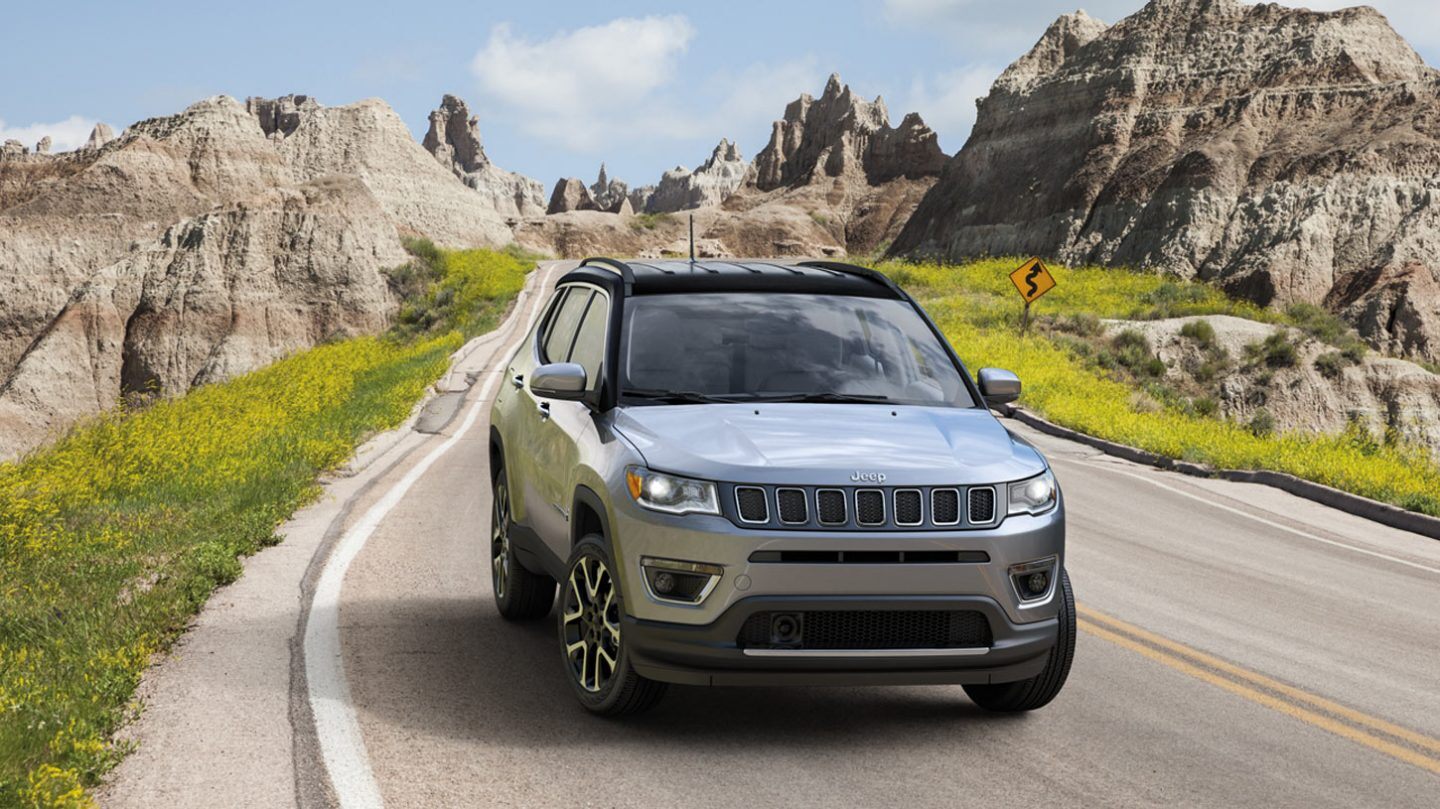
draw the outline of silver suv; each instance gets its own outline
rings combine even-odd
[[[832,262],[644,262],[589,259],[563,277],[535,328],[513,356],[491,414],[493,592],[499,612],[508,620],[537,619],[549,614],[560,582],[559,647],[568,678],[584,707],[601,714],[631,713],[654,705],[668,684],[962,684],[973,701],[991,711],[1026,711],[1048,704],[1066,681],[1074,650],[1075,610],[1064,563],[1063,497],[1047,462],[1032,445],[1008,432],[987,408],[1017,398],[1021,384],[1010,372],[983,368],[973,381],[935,325],[904,291],[876,271]]]

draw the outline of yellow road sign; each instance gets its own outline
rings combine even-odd
[[[1027,305],[1055,287],[1056,281],[1039,258],[1031,258],[1010,274],[1010,278]]]

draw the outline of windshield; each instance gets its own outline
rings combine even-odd
[[[871,401],[888,404],[972,407],[974,401],[946,350],[908,301],[836,295],[741,292],[637,296],[627,300],[622,341],[622,394],[630,399],[672,402],[737,401]]]

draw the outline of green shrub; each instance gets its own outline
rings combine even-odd
[[[672,215],[668,213],[638,213],[629,219],[628,225],[635,230],[643,230],[647,231],[654,230],[663,224],[668,222],[673,219]]]
[[[1296,366],[1298,359],[1298,353],[1295,346],[1290,340],[1285,331],[1279,330],[1266,337],[1262,342],[1246,345],[1246,355],[1249,360],[1256,363],[1262,363],[1271,368],[1283,368]]]
[[[1267,437],[1273,435],[1276,425],[1273,415],[1266,408],[1260,408],[1254,412],[1247,424],[1247,429],[1257,437]]]
[[[1331,351],[1316,357],[1313,363],[1316,370],[1326,377],[1332,379],[1338,379],[1342,374],[1344,368],[1356,363],[1352,358],[1343,351]]]
[[[1203,348],[1208,348],[1215,345],[1216,336],[1213,326],[1207,321],[1202,319],[1188,322],[1183,325],[1179,332],[1181,336],[1192,340]]]

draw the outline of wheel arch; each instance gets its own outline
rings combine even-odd
[[[582,484],[577,487],[573,500],[570,523],[571,529],[570,544],[572,548],[584,537],[592,533],[599,533],[613,549],[613,535],[610,529],[608,510],[599,495],[588,486]]]

